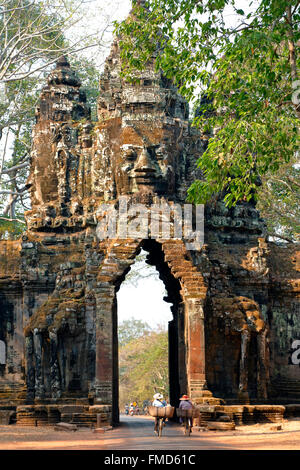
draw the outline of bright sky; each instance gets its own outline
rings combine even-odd
[[[84,50],[81,54],[93,59],[101,70],[105,60],[109,53],[111,43],[113,39],[114,21],[121,21],[127,17],[132,7],[131,4],[131,0],[85,0],[84,2],[85,14],[77,26],[69,31],[69,37],[76,41],[77,36],[83,36],[97,34],[101,44],[100,48],[93,48]]]
[[[164,302],[163,298],[166,294],[164,284],[160,279],[155,267],[149,266],[144,262],[136,263],[132,265],[131,271],[140,271],[141,265],[146,267],[142,270],[142,274],[154,274],[149,277],[143,278],[134,285],[131,281],[125,279],[117,295],[118,309],[118,319],[119,323],[124,320],[132,317],[144,321],[154,328],[158,325],[163,324],[166,328],[168,323],[173,317],[170,308],[171,304]]]

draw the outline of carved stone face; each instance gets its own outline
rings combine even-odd
[[[151,192],[160,195],[172,195],[175,190],[175,177],[177,161],[179,156],[176,150],[176,144],[173,133],[162,127],[154,127],[152,123],[140,122],[133,125],[122,128],[119,137],[119,146],[115,145],[112,150],[113,151],[112,160],[114,168],[114,176],[118,195],[122,194],[147,193]]]

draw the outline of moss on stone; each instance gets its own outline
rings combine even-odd
[[[37,328],[40,331],[58,331],[75,313],[75,319],[80,309],[85,305],[84,288],[77,291],[73,289],[59,291],[59,296],[52,295],[46,302],[40,306],[30,319],[28,324],[25,329],[25,336],[32,332]]]

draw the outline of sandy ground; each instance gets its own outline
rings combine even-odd
[[[300,418],[287,420],[282,423],[282,430],[275,430],[275,424],[258,424],[246,426],[239,426],[233,431],[194,431],[190,437],[185,436],[181,427],[174,423],[167,423],[162,438],[157,438],[153,433],[153,418],[142,416],[121,416],[121,425],[104,433],[98,434],[87,428],[80,428],[76,431],[56,431],[50,427],[23,427],[15,425],[6,426],[0,425],[0,450],[102,450],[106,451],[121,450],[260,450],[300,450]]]

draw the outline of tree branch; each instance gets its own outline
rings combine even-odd
[[[281,239],[286,241],[290,243],[295,243],[295,240],[293,240],[285,236],[275,233],[268,233],[268,237],[272,237]]]
[[[0,220],[4,220],[10,222],[14,222],[16,221],[25,225],[26,225],[26,222],[24,220],[16,218],[13,218],[13,219],[1,216],[0,215]]]
[[[24,163],[19,164],[2,171],[2,174],[8,174],[12,172],[16,171],[22,168],[28,167],[29,157],[27,157]]]

